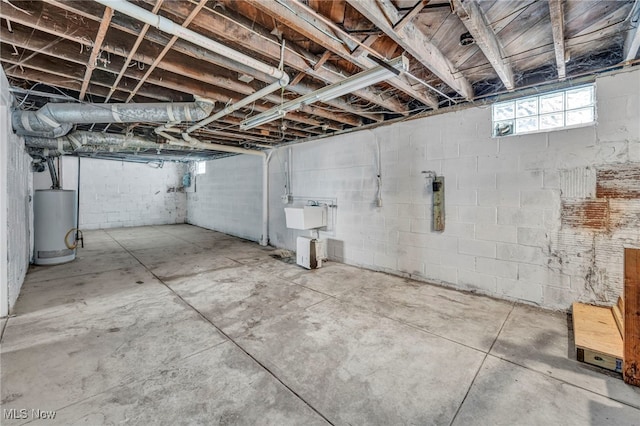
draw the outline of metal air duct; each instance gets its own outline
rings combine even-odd
[[[71,129],[73,124],[111,123],[150,122],[166,122],[197,121],[206,118],[213,111],[213,101],[197,101],[189,103],[151,103],[137,104],[133,103],[93,104],[65,103],[49,103],[37,111],[14,111],[12,115],[12,124],[15,131],[18,135],[31,136],[37,136],[53,138],[66,135]]]
[[[166,144],[160,144],[141,137],[84,131],[76,131],[66,136],[58,138],[51,138],[31,136],[25,136],[25,145],[30,148],[55,150],[62,152],[85,151],[92,147],[99,147],[106,151],[113,150],[161,149],[170,147]],[[177,150],[186,149],[181,147],[172,148]]]

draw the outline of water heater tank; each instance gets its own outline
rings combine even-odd
[[[35,250],[34,263],[40,265],[49,265],[58,264],[74,260],[76,255],[75,244],[76,210],[76,191],[70,190],[36,190],[34,200],[34,240]]]

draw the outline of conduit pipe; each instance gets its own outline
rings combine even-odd
[[[213,115],[193,125],[186,129],[186,133],[188,134],[221,118],[264,97],[281,88],[286,86],[289,82],[289,78],[287,74],[283,74],[285,75],[279,80],[252,94],[231,105],[230,105]]]
[[[108,104],[49,103],[37,111],[14,111],[12,115],[12,124],[15,131],[18,135],[47,137],[51,138],[63,136],[71,130],[73,124],[108,123],[118,122],[122,123],[139,122],[196,121],[207,117],[213,109],[213,101],[200,100],[192,103],[157,103],[127,104],[118,103]]]
[[[172,21],[124,0],[95,0],[98,2],[128,16],[139,20],[160,30],[183,39],[225,57],[250,67],[258,71],[274,77],[277,81],[234,104],[226,107],[212,116],[193,125],[186,130],[187,134],[192,132],[214,121],[258,100],[280,88],[287,86],[290,80],[289,76],[281,69],[269,65],[228,47],[220,43],[184,27]],[[157,133],[163,132],[173,125],[170,124],[157,128]]]
[[[267,246],[269,242],[269,238],[268,234],[269,230],[269,162],[273,151],[269,150],[265,155],[263,159],[262,200],[262,235],[260,245]]]
[[[283,39],[281,47],[281,54],[279,67],[277,69],[283,74],[277,81],[258,91],[231,105],[229,105],[214,115],[199,122],[191,126],[186,131],[186,135],[221,118],[270,94],[281,88],[283,88],[287,86],[289,82],[289,76],[285,73],[282,70],[284,59],[284,54],[285,42]]]
[[[268,235],[269,229],[268,225],[269,217],[269,163],[273,150],[265,151],[254,150],[231,146],[203,142],[184,133],[183,136],[185,140],[180,140],[164,132],[160,131],[158,134],[167,139],[169,145],[227,152],[241,154],[253,155],[262,157],[263,161],[262,192],[262,233],[260,241],[260,245],[267,246],[269,241]]]
[[[206,142],[203,142],[197,139],[187,135],[187,140],[180,140],[164,132],[158,132],[159,135],[167,139],[169,145],[207,150],[211,150],[225,152],[240,154],[263,156],[267,155],[264,151],[254,150],[232,146]]]

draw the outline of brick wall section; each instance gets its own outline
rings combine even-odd
[[[549,307],[567,309],[574,300],[613,303],[622,290],[622,256],[624,245],[639,245],[640,226],[631,219],[640,217],[640,206],[633,200],[617,200],[628,222],[605,233],[586,228],[562,228],[562,204],[576,202],[575,193],[562,195],[563,177],[577,168],[589,178],[593,166],[602,171],[621,163],[640,167],[640,70],[598,78],[596,85],[598,108],[598,125],[552,132],[500,138],[491,138],[491,107],[474,108],[293,146],[293,195],[337,198],[338,205],[335,231],[325,233],[331,258],[348,263]],[[305,233],[286,229],[280,196],[284,181],[283,166],[286,150],[281,148],[271,161],[271,244],[295,250],[295,237]],[[433,170],[446,178],[446,227],[443,233],[431,232],[431,191],[423,174],[423,170]],[[376,208],[376,140],[382,147],[383,207]],[[586,190],[585,199],[595,194],[595,187]]]
[[[188,223],[255,241],[261,239],[262,227],[262,157],[242,155],[206,162],[206,174],[198,175],[195,180],[195,192],[187,194],[188,212]]]
[[[81,162],[80,215],[80,229],[98,229],[137,226],[184,223],[186,219],[186,195],[181,189],[185,165],[165,162],[162,168],[154,168],[144,164],[83,158]],[[76,189],[74,177],[63,175],[63,182],[65,189]],[[76,163],[76,158],[65,158],[62,170],[74,170],[68,162]]]

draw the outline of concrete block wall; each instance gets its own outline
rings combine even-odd
[[[623,211],[627,219],[593,228],[589,221],[575,222],[566,206],[570,200],[593,197],[595,190],[586,184],[582,195],[574,188],[568,192],[566,175],[573,173],[604,173],[620,164],[640,165],[640,69],[601,77],[596,80],[598,125],[558,131],[500,138],[491,138],[491,107],[472,108],[293,146],[293,192],[296,196],[337,199],[336,219],[331,231],[322,234],[328,241],[328,257],[347,263],[553,308],[567,309],[574,300],[613,303],[622,289],[622,247],[639,245],[640,239],[640,211],[637,201],[626,199],[607,201],[608,208]],[[295,238],[306,233],[285,228],[283,206],[278,196],[283,192],[285,147],[277,151],[271,162],[270,240],[273,245],[295,250]],[[441,233],[431,231],[432,192],[423,172],[430,170],[445,177],[446,229]],[[377,142],[381,146],[383,208],[376,207],[377,176]],[[229,162],[244,161],[233,157]]]
[[[30,168],[31,160],[25,149],[23,139],[15,135],[11,130],[10,109],[12,102],[12,98],[8,90],[8,83],[4,73],[0,68],[0,190],[0,239],[2,246],[0,250],[0,317],[8,314],[15,303],[29,266],[31,255],[31,234],[32,224],[31,205],[32,183]]]
[[[96,229],[165,224],[184,223],[187,215],[186,210],[187,206],[186,195],[182,187],[182,178],[187,168],[182,164],[165,162],[162,168],[155,168],[145,164],[127,162],[82,158],[80,176],[80,211],[79,220],[81,229]],[[77,171],[76,158],[65,157],[63,161],[63,188],[76,189],[76,181],[74,175]]]
[[[242,155],[206,162],[206,174],[197,175],[195,179],[195,192],[187,194],[187,222],[202,227],[219,231],[254,241],[260,241],[262,229],[262,157]]]

